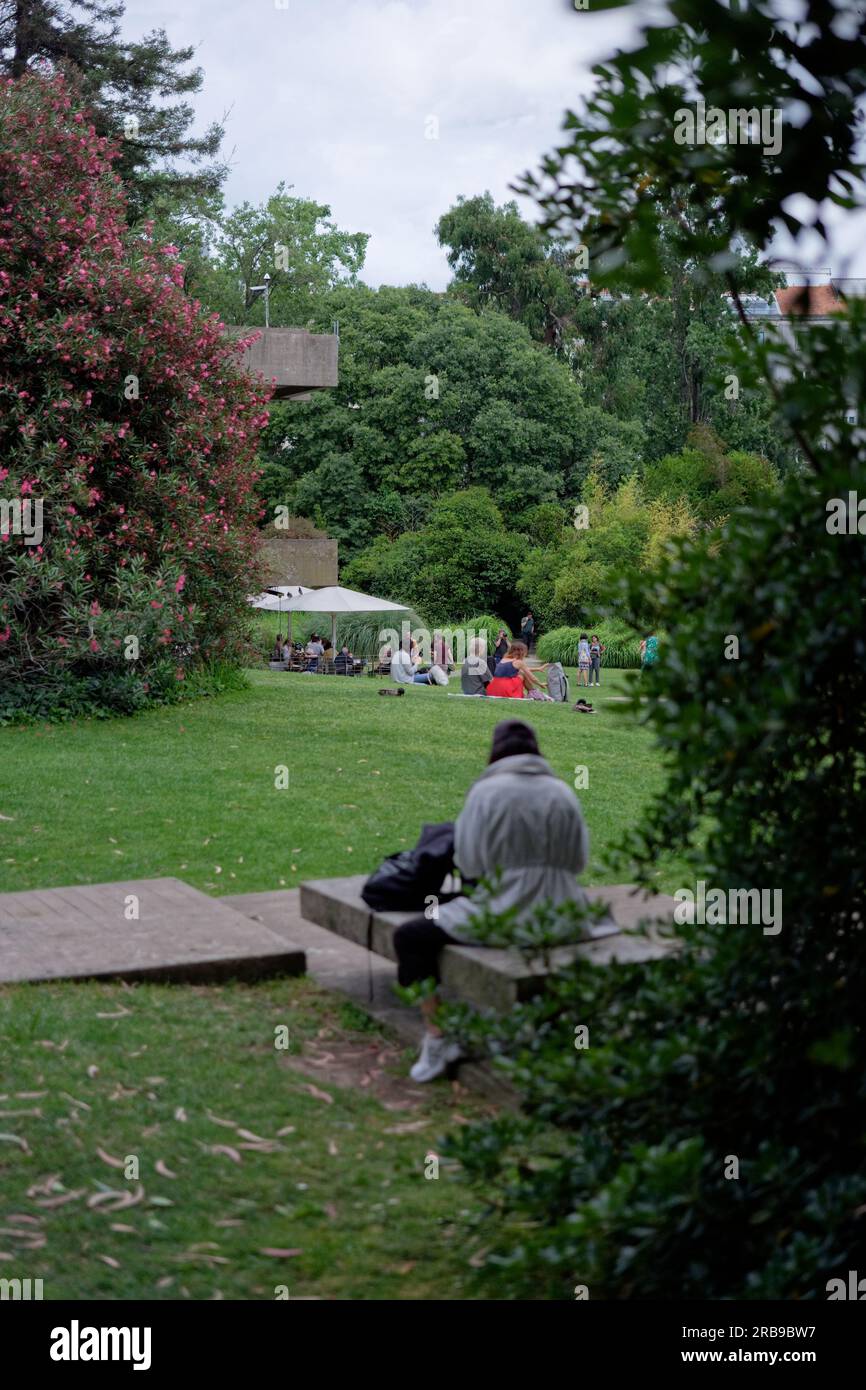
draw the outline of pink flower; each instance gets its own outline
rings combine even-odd
[[[185,585],[185,575],[182,574],[178,579],[174,587],[176,593],[180,593],[183,589]]]

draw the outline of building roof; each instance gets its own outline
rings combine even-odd
[[[845,302],[832,284],[786,286],[775,290],[775,298],[781,314],[787,317],[824,317],[845,311]]]

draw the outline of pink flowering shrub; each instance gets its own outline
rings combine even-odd
[[[45,690],[84,680],[91,691],[125,690],[117,707],[137,707],[151,695],[160,699],[204,661],[237,661],[247,625],[246,594],[254,587],[257,519],[255,454],[259,432],[266,423],[267,389],[241,372],[237,347],[181,288],[182,270],[173,247],[160,247],[126,227],[124,196],[112,168],[113,149],[95,131],[67,82],[36,75],[0,83],[0,688],[40,689],[43,713]]]

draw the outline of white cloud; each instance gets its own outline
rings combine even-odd
[[[131,37],[164,26],[173,45],[195,44],[206,82],[194,104],[202,126],[231,107],[225,149],[235,151],[226,191],[227,203],[263,201],[282,179],[298,194],[330,204],[336,222],[347,230],[371,232],[364,278],[374,284],[420,282],[443,288],[450,272],[432,228],[460,193],[471,196],[489,188],[499,202],[513,196],[508,185],[558,142],[563,112],[592,86],[591,66],[632,35],[644,6],[597,14],[573,11],[564,0],[292,0],[281,10],[273,0],[185,0],[179,10],[150,0],[128,0],[124,28]],[[831,252],[815,248],[819,262],[827,265],[854,251],[853,274],[866,272],[862,219],[848,218]],[[425,139],[425,121],[438,118],[439,139]]]

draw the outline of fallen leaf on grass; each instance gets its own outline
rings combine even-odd
[[[474,1268],[481,1268],[485,1266],[487,1256],[489,1252],[489,1248],[485,1248],[478,1251],[468,1259],[468,1264]]]
[[[31,1198],[43,1195],[48,1196],[54,1191],[59,1183],[60,1174],[52,1174],[36,1183],[32,1184],[27,1190],[27,1196]]]
[[[292,1248],[278,1248],[267,1247],[259,1249],[258,1253],[268,1256],[278,1258],[290,1258],[298,1256],[303,1253],[302,1249]]]
[[[216,1116],[212,1112],[207,1111],[207,1117],[213,1122],[219,1125],[237,1130],[238,1127],[237,1122]]]
[[[0,1118],[29,1117],[41,1117],[42,1113],[41,1107],[13,1110],[0,1110]]]
[[[334,1054],[327,1052],[320,1056],[310,1056],[308,1059],[312,1065],[323,1066],[335,1060]]]
[[[172,1260],[183,1263],[188,1262],[203,1262],[209,1264],[227,1264],[231,1262],[227,1258],[222,1256],[191,1251],[181,1252],[168,1256]]]
[[[319,1099],[331,1105],[334,1099],[332,1095],[318,1088],[313,1083],[307,1083],[305,1088],[310,1095],[314,1098]]]
[[[208,1146],[206,1151],[215,1154],[224,1154],[238,1164],[242,1163],[242,1158],[237,1149],[227,1145]]]
[[[395,1266],[387,1267],[384,1272],[404,1276],[410,1273],[416,1266],[417,1261],[407,1261]]]
[[[111,1189],[93,1194],[87,1199],[87,1206],[92,1209],[103,1205],[106,1211],[111,1212],[119,1211],[138,1204],[145,1198],[145,1188],[139,1183],[133,1191],[119,1192]],[[107,1203],[111,1203],[110,1207]]]
[[[323,1209],[328,1217],[333,1220],[338,1219],[338,1208],[331,1202],[324,1204]]]
[[[403,1135],[416,1132],[426,1127],[428,1127],[431,1121],[423,1119],[400,1124],[385,1129],[383,1133],[391,1135]]]
[[[87,1189],[78,1189],[61,1195],[36,1201],[36,1205],[43,1209],[49,1210],[57,1208],[70,1202],[78,1199],[85,1195]]]
[[[123,1086],[122,1083],[117,1083],[108,1097],[109,1101],[114,1102],[132,1097],[139,1093],[139,1088],[128,1088]]]
[[[136,1228],[122,1223],[110,1223],[110,1230],[120,1233],[138,1234]]]
[[[44,1091],[24,1091],[15,1093],[15,1099],[35,1099],[42,1098],[48,1094],[48,1092],[43,1090]]]
[[[11,1223],[15,1223],[27,1225],[34,1225],[38,1226],[41,1219],[28,1214],[13,1214],[5,1218]]]
[[[121,1267],[120,1262],[108,1255],[99,1254],[95,1257],[105,1263],[105,1264],[114,1269],[120,1269]]]
[[[87,1075],[92,1079],[99,1075],[99,1069],[98,1065],[92,1064],[87,1067]]]
[[[155,1286],[157,1288],[165,1288],[171,1286],[175,1281],[175,1276],[164,1276],[156,1281]]]
[[[184,1108],[179,1106],[174,1110],[174,1118],[180,1122],[187,1122],[188,1118],[187,1112]]]
[[[27,1142],[23,1137],[9,1133],[0,1133],[0,1141],[5,1142],[9,1142],[17,1144],[24,1152],[29,1154],[31,1151]]]
[[[296,1127],[292,1125],[288,1125],[277,1131],[277,1137],[283,1137],[289,1134],[296,1132]]]
[[[99,1146],[95,1150],[98,1157],[106,1164],[116,1169],[121,1169],[125,1167],[125,1160],[111,1155]]]
[[[339,1152],[338,1148],[335,1142],[331,1139],[329,1139],[328,1144],[328,1151],[329,1155],[334,1156],[338,1156]]]
[[[75,1098],[66,1092],[61,1092],[60,1095],[65,1099],[75,1106],[89,1111],[92,1107],[88,1104]]]
[[[235,1227],[240,1226],[244,1223],[241,1219],[235,1218],[225,1218],[214,1221],[214,1224],[218,1227]]]
[[[158,1159],[155,1164],[155,1171],[162,1176],[173,1180],[177,1178],[177,1174],[170,1170],[166,1165],[162,1159]]]
[[[123,1007],[121,1010],[112,1012],[98,1012],[95,1016],[99,1019],[115,1019],[130,1015],[132,1011]]]
[[[242,1142],[237,1145],[238,1149],[248,1150],[256,1152],[269,1153],[279,1151],[282,1147],[274,1140],[265,1140],[256,1143],[248,1142]]]
[[[238,1128],[236,1131],[241,1138],[258,1143],[263,1142],[267,1142],[262,1135],[260,1136],[251,1131],[244,1128]]]

